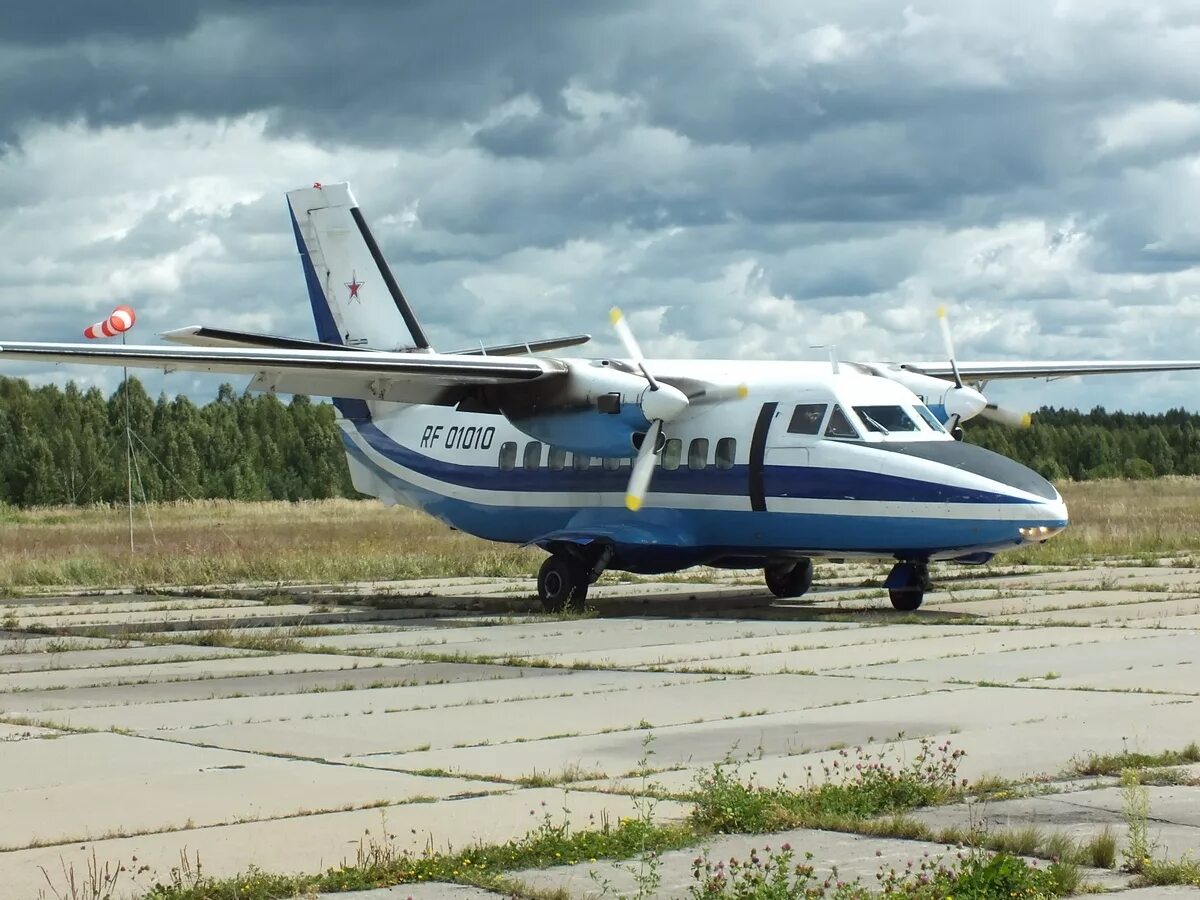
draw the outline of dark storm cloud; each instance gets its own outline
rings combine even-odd
[[[1109,0],[914,2],[671,0],[584,3],[348,0],[79,3],[35,6],[0,26],[0,103],[0,234],[19,263],[0,268],[4,301],[25,302],[18,286],[32,284],[40,302],[22,326],[23,337],[53,337],[70,305],[104,292],[150,305],[168,327],[194,318],[304,334],[312,332],[281,193],[296,184],[349,177],[406,291],[441,347],[603,327],[605,307],[615,299],[659,326],[675,351],[795,355],[810,343],[839,341],[838,327],[877,352],[927,354],[930,310],[940,301],[964,304],[963,354],[1130,352],[1183,338],[1167,311],[1200,293],[1200,228],[1193,224],[1200,143],[1200,14],[1195,5]],[[101,189],[72,180],[72,166],[113,184]],[[96,160],[58,151],[86,144]],[[106,218],[106,206],[133,210]]]

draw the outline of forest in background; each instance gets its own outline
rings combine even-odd
[[[166,500],[213,498],[244,500],[298,500],[357,496],[351,484],[331,405],[298,395],[286,404],[271,394],[240,393],[223,384],[214,400],[199,406],[184,396],[151,398],[136,377],[128,380],[130,422],[136,450],[135,499]],[[0,502],[18,506],[125,501],[126,495],[124,387],[106,397],[96,388],[81,391],[76,385],[35,387],[20,379],[0,378]],[[978,419],[965,424],[966,439],[1023,462],[1050,479],[1144,478],[1200,474],[1200,415],[1178,410],[1154,415],[1044,408],[1035,414],[1033,427],[1021,431]]]
[[[220,498],[243,500],[305,500],[354,495],[331,405],[296,396],[287,404],[270,394],[237,393],[230,385],[221,385],[215,400],[201,406],[183,396],[150,398],[138,378],[128,378],[129,419],[136,452],[134,499],[165,500]],[[80,391],[76,385],[35,387],[20,379],[0,378],[0,502],[18,506],[126,501],[125,387],[106,398],[97,388]]]

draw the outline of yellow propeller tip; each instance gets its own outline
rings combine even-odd
[[[642,499],[632,495],[627,495],[626,500],[626,507],[631,511],[636,512],[642,507]]]
[[[737,397],[740,399],[744,399],[748,396],[749,392],[748,386],[744,384],[738,386],[737,391]]]
[[[621,311],[618,307],[613,307],[610,312],[610,320],[613,325],[617,324],[622,319],[623,315]]]
[[[1021,421],[1021,427],[1030,427],[1032,423],[1032,419],[1030,413],[1025,413]]]
[[[936,313],[938,318],[945,318],[947,314],[947,310],[945,306],[941,304],[937,309]]]

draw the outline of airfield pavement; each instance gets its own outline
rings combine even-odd
[[[135,896],[197,854],[207,875],[233,875],[253,865],[274,872],[315,872],[355,856],[363,836],[387,833],[412,850],[518,838],[548,815],[580,827],[635,814],[639,766],[663,789],[685,789],[699,771],[733,755],[759,780],[795,779],[843,746],[894,740],[901,755],[927,736],[965,750],[959,775],[1058,780],[1054,793],[920,812],[929,823],[1043,824],[1082,837],[1111,825],[1124,836],[1120,791],[1113,781],[1067,775],[1072,760],[1093,753],[1177,750],[1200,735],[1200,569],[1118,566],[1046,570],[954,569],[915,615],[894,614],[880,588],[860,588],[864,567],[821,566],[826,582],[802,600],[767,605],[764,588],[715,572],[714,583],[640,581],[594,588],[595,618],[551,618],[533,614],[527,581],[464,579],[213,595],[35,596],[0,602],[0,897],[35,897],[63,884],[65,868],[85,872],[90,856],[131,867],[117,895]],[[872,882],[879,865],[945,849],[912,841],[795,831],[784,837],[819,866]],[[1200,786],[1151,787],[1151,834],[1165,857],[1200,851]],[[629,874],[604,862],[514,874],[532,887],[596,896],[595,870],[618,891],[631,888]],[[686,896],[694,849],[664,855],[661,896]],[[420,885],[340,897],[482,897],[477,888]],[[713,845],[714,857],[762,845],[764,838],[730,836]],[[1130,899],[1200,894],[1188,888],[1129,889]],[[682,817],[687,805],[662,801],[654,816]],[[1129,880],[1110,873],[1105,884],[1124,890]],[[222,646],[249,636],[259,648]]]

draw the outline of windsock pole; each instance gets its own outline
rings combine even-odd
[[[113,337],[120,333],[123,347],[126,343],[126,332],[136,323],[136,316],[132,308],[122,305],[117,307],[107,319],[95,323],[84,330],[84,336],[89,339],[96,339],[104,337]],[[127,500],[130,552],[134,553],[134,531],[132,485],[133,451],[130,412],[128,371],[127,367],[123,366],[122,390],[124,399],[127,477]]]
[[[127,502],[130,550],[132,555],[134,551],[134,533],[132,483],[132,439],[130,421],[130,407],[128,389],[128,374],[127,367],[123,366],[123,384],[122,388],[124,396],[127,475]],[[126,346],[126,332],[121,332],[122,345]]]

